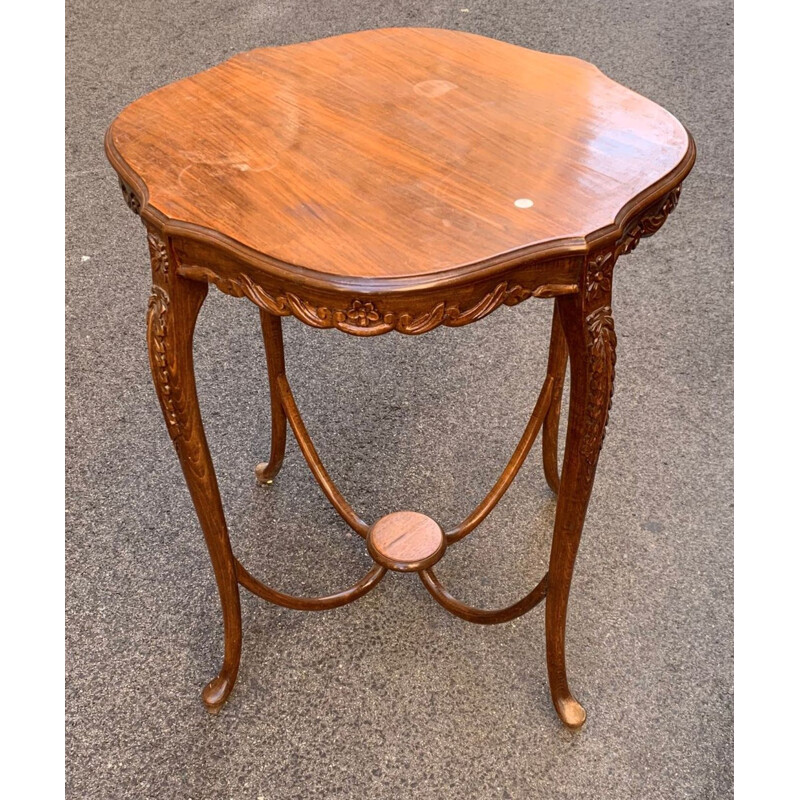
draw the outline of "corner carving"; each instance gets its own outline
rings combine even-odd
[[[657,232],[677,205],[682,187],[678,185],[657,204],[644,211],[616,244],[608,249],[594,253],[588,257],[584,289],[584,307],[587,313],[586,322],[588,357],[588,371],[587,420],[580,447],[582,454],[591,467],[596,464],[605,436],[609,413],[611,408],[615,373],[617,339],[610,302],[614,267],[618,256],[632,252],[642,238]],[[593,474],[593,470],[589,470],[586,475]]]
[[[152,231],[148,231],[147,238],[150,253],[151,263],[154,275],[160,274],[165,280],[169,275],[169,252],[166,243]]]
[[[599,296],[608,296],[611,291],[614,265],[616,260],[616,254],[614,250],[610,250],[594,255],[589,259],[586,284],[586,297],[590,303]]]
[[[137,197],[131,188],[120,179],[119,183],[124,199],[130,210],[139,215],[141,211],[141,204]]]
[[[668,217],[676,207],[679,200],[682,186],[678,185],[665,196],[662,201],[653,208],[646,210],[642,215],[624,235],[617,249],[617,255],[627,254],[633,251],[642,237],[650,236],[657,232],[663,225]]]

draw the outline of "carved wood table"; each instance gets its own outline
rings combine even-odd
[[[431,29],[389,29],[348,34],[309,43],[255,50],[152,93],[125,108],[108,129],[105,146],[128,204],[146,225],[154,281],[147,317],[147,337],[154,385],[203,530],[216,577],[224,616],[225,648],[221,671],[202,691],[206,707],[215,712],[228,699],[237,675],[241,651],[240,586],[273,603],[299,610],[331,609],[362,597],[379,583],[387,569],[416,573],[435,600],[459,618],[487,624],[511,621],[544,599],[548,679],[555,709],[566,726],[579,727],[586,714],[568,688],[565,661],[565,623],[572,572],[611,403],[616,342],[611,302],[614,263],[664,223],[694,162],[695,148],[689,132],[666,111],[575,58],[545,54],[470,34]],[[521,440],[491,491],[465,520],[447,529],[415,511],[397,511],[369,523],[355,512],[327,474],[308,435],[285,374],[281,317],[293,316],[310,326],[361,336],[426,333],[441,325],[458,328],[531,298],[555,298],[547,375]],[[282,466],[287,420],[315,477],[344,522],[365,539],[375,565],[350,588],[326,597],[295,597],[270,588],[247,571],[234,555],[199,410],[192,361],[193,330],[209,285],[259,306],[267,359],[272,420],[271,456],[255,469],[258,481],[270,485]],[[475,609],[452,597],[436,576],[434,565],[489,514],[515,477],[541,428],[545,478],[558,497],[549,569],[527,596],[501,611]],[[563,463],[558,466],[558,428],[566,362],[570,364],[569,415]]]

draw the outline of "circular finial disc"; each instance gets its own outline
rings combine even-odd
[[[442,529],[434,520],[420,513],[408,511],[393,512],[381,518],[370,529],[367,539],[367,546],[370,554],[376,562],[393,570],[403,572],[419,571],[433,565],[441,558],[446,546],[446,541]]]

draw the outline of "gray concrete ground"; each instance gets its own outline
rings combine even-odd
[[[67,795],[71,798],[614,798],[726,798],[732,796],[732,8],[729,2],[629,0],[397,2],[125,2],[73,0],[68,4],[67,164]],[[144,337],[149,267],[143,229],[125,206],[101,148],[104,130],[118,110],[141,94],[247,49],[390,25],[425,25],[469,30],[529,47],[579,56],[674,112],[697,137],[699,157],[678,209],[658,236],[644,243],[618,267],[615,294],[619,346],[616,396],[574,581],[568,637],[571,681],[589,716],[582,733],[568,733],[554,716],[546,687],[542,608],[513,624],[482,629],[449,617],[411,576],[391,574],[376,591],[352,607],[321,614],[299,614],[244,596],[244,653],[238,688],[219,717],[205,714],[198,693],[220,664],[222,631],[214,583],[197,522],[150,385]],[[413,507],[448,523],[468,511],[488,488],[518,439],[543,373],[551,304],[528,302],[465,329],[363,340],[285,323],[287,354],[299,404],[332,475],[364,514]],[[292,442],[283,474],[269,491],[255,485],[251,468],[269,452],[266,375],[255,307],[212,292],[200,317],[196,343],[199,389],[236,550],[258,575],[289,591],[328,592],[347,584],[370,563],[363,547],[327,506]],[[554,503],[543,482],[538,448],[504,501],[482,527],[442,562],[441,576],[459,597],[488,607],[512,601],[530,586],[546,564]]]

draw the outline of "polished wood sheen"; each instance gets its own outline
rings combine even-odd
[[[446,545],[445,537],[441,528],[434,520],[420,513],[407,511],[400,511],[384,516],[375,523],[370,530],[367,539],[368,551],[376,562],[396,571],[405,572],[418,571],[434,565],[444,553]]]
[[[575,58],[539,53],[475,35],[434,29],[385,29],[245,53],[204,72],[155,91],[124,109],[107,131],[105,146],[127,204],[145,223],[153,278],[146,333],[154,386],[205,536],[221,600],[225,642],[222,666],[201,695],[209,711],[218,711],[234,688],[242,650],[240,587],[274,604],[305,611],[324,611],[355,601],[377,587],[388,570],[415,572],[433,599],[449,612],[472,623],[493,624],[512,621],[544,600],[548,682],[554,707],[566,726],[579,728],[587,717],[567,681],[566,622],[571,581],[613,395],[617,345],[611,294],[617,261],[663,225],[676,206],[696,154],[693,139],[672,115]],[[414,510],[372,515],[354,510],[324,466],[298,409],[286,372],[282,317],[357,336],[414,335],[476,323],[506,306],[549,298],[554,302],[547,375],[516,447],[479,505],[446,528]],[[281,491],[279,480],[289,426],[314,477],[339,516],[365,541],[374,564],[347,589],[308,598],[271,588],[248,571],[234,555],[196,395],[192,348],[195,321],[211,284],[230,296],[246,298],[260,309],[272,421],[269,459],[255,468],[265,492]],[[480,609],[455,598],[431,567],[491,513],[522,467],[541,429],[545,478],[557,498],[549,567],[523,598],[501,609]],[[559,426],[567,366],[571,372],[564,456],[559,464]]]
[[[367,278],[417,276],[472,265],[547,243],[576,241],[613,223],[627,203],[681,163],[689,152],[689,137],[681,124],[659,106],[612,81],[591,65],[571,57],[545,54],[467,33],[430,29],[389,29],[348,34],[314,42],[250,51],[204,72],[158,90],[131,104],[112,124],[108,145],[147,188],[146,204],[168,219],[189,223],[220,234],[279,261],[331,275]]]

